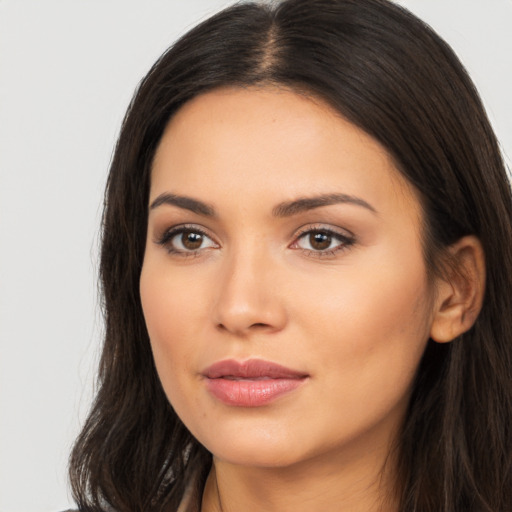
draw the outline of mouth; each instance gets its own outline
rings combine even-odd
[[[247,361],[241,362],[233,360],[220,361],[205,369],[202,374],[205,379],[207,389],[215,398],[228,405],[240,407],[260,407],[271,403],[280,397],[293,391],[300,387],[310,377],[307,373],[291,369],[272,362],[256,359],[251,359]]]

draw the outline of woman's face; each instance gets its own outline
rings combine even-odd
[[[140,284],[142,304],[158,373],[172,406],[193,435],[221,461],[263,467],[285,466],[319,457],[371,457],[386,451],[404,416],[413,379],[429,335],[432,313],[432,295],[422,254],[420,205],[414,193],[398,172],[383,147],[321,102],[280,88],[214,90],[189,102],[171,119],[157,151],[152,172],[147,243]]]

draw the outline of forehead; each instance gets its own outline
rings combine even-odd
[[[335,192],[362,196],[373,203],[377,210],[384,209],[390,203],[398,203],[419,213],[419,204],[413,189],[398,171],[385,148],[363,131],[345,119],[321,100],[282,88],[267,87],[263,88],[222,88],[200,95],[183,106],[168,123],[154,159],[151,184],[151,197],[163,192],[169,192],[210,198],[214,202],[228,204],[238,200],[246,206],[253,204],[260,206],[306,195]]]

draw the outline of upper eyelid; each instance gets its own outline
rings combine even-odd
[[[216,236],[211,233],[211,230],[199,224],[191,223],[180,223],[154,232],[153,241],[156,243],[162,245],[162,240],[166,239],[165,243],[172,239],[172,237],[183,231],[189,230],[194,231],[194,230],[211,239],[219,248],[221,244]],[[356,239],[355,235],[347,229],[327,223],[308,223],[294,230],[289,245],[293,245],[300,238],[304,235],[311,232],[318,231],[326,232],[344,239]]]
[[[293,240],[288,247],[298,249],[295,247],[304,236],[313,232],[320,232],[327,233],[334,238],[338,238],[340,241],[339,245],[344,247],[351,246],[357,241],[356,236],[350,231],[344,228],[337,226],[336,227],[329,224],[316,224],[312,225],[304,225],[294,236]],[[332,252],[332,249],[327,249],[324,251],[315,251],[315,254],[319,255],[325,253]]]
[[[310,257],[319,258],[336,258],[337,255],[341,254],[350,248],[354,246],[357,242],[356,236],[349,231],[338,227],[339,228],[330,227],[328,228],[323,225],[322,226],[310,227],[312,226],[305,227],[296,235],[294,239],[288,247],[294,250],[299,250]],[[332,247],[318,250],[305,248],[299,246],[301,238],[313,232],[327,233],[333,238],[337,238],[339,242],[336,247]],[[346,233],[341,233],[342,230]]]
[[[182,223],[174,225],[157,230],[154,230],[154,238],[160,239],[166,235],[172,235],[177,234],[183,231],[188,231],[186,230],[194,231],[194,230],[212,239],[217,243],[215,236],[211,234],[210,230],[201,225],[188,223]]]
[[[355,235],[348,229],[335,226],[330,224],[314,223],[312,224],[307,224],[298,229],[294,235],[296,239],[305,234],[314,231],[323,231],[328,232],[341,237],[348,238],[355,238]]]
[[[198,233],[207,238],[218,248],[220,245],[215,238],[208,233],[204,228],[197,225],[183,224],[179,224],[167,228],[161,231],[153,237],[153,242],[157,245],[161,246],[167,250],[167,252],[176,256],[187,257],[198,256],[202,251],[211,247],[198,248],[193,250],[189,250],[181,248],[175,247],[173,241],[174,238],[184,232],[189,231]]]
[[[190,256],[196,254],[207,248],[199,248],[195,250],[186,250],[180,249],[174,246],[173,239],[181,233],[185,231],[190,231],[199,233],[213,242],[214,246],[221,247],[217,240],[205,231],[204,229],[197,226],[191,226],[186,224],[182,224],[167,228],[157,233],[153,237],[153,243],[166,249],[170,253],[174,253],[175,255]]]

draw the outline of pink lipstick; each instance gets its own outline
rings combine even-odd
[[[308,376],[303,372],[290,369],[272,362],[256,359],[251,359],[244,362],[240,362],[233,360],[224,360],[214,364],[203,371],[208,391],[215,397],[227,405],[242,407],[258,407],[268,404],[281,396],[294,390],[304,383]]]

